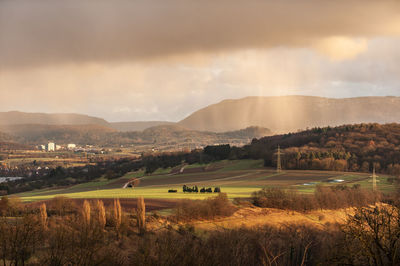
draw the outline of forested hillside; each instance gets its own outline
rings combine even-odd
[[[61,144],[73,143],[82,144],[95,144],[107,141],[109,135],[117,131],[115,130],[104,126],[91,124],[92,125],[50,125],[28,124],[16,125],[0,126],[0,131],[4,132],[11,136],[20,142],[26,144],[30,144],[34,145],[47,143],[49,141],[55,141]]]
[[[251,144],[244,147],[240,152],[239,156],[255,158],[263,158],[267,166],[276,166],[276,154],[278,145],[280,145],[282,153],[282,163],[284,168],[289,169],[315,169],[349,171],[362,171],[364,172],[371,171],[375,162],[377,171],[384,172],[391,174],[400,175],[400,124],[367,124],[347,125],[336,127],[315,128],[301,132],[254,139]]]

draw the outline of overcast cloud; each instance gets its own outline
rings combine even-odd
[[[187,0],[105,1],[83,0],[77,1],[1,0],[0,8],[0,111],[16,110],[38,112],[74,112],[100,116],[112,121],[133,120],[179,120],[197,109],[227,98],[236,98],[254,95],[280,95],[297,94],[333,97],[347,97],[369,95],[400,95],[400,1],[277,1],[209,0],[197,1]]]

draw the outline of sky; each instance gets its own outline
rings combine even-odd
[[[233,99],[250,96],[310,95],[336,98],[366,96],[400,96],[400,1],[340,0],[325,1],[315,0],[129,0],[0,0],[0,111],[18,110],[27,112],[80,113],[102,117],[109,121],[135,121],[158,120],[179,121],[198,109],[225,99]]]

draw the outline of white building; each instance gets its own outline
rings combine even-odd
[[[67,149],[72,150],[76,148],[76,144],[67,144]]]
[[[51,152],[49,151],[55,151],[56,145],[54,142],[50,142],[46,145],[47,151]]]

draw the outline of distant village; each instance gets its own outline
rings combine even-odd
[[[102,154],[106,153],[104,149],[100,149],[92,145],[79,146],[73,143],[71,143],[64,145],[59,145],[54,142],[49,142],[46,144],[42,145],[42,144],[37,146],[37,149],[43,151],[49,152],[62,151],[86,152],[98,153]]]

